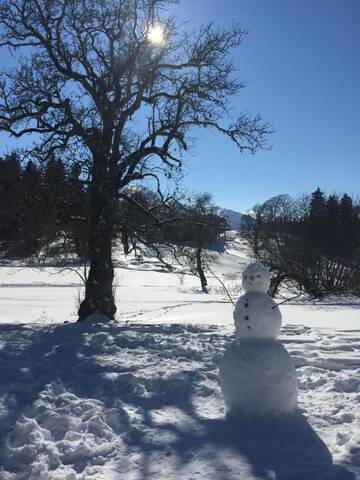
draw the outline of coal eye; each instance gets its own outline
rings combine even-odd
[[[247,275],[246,276],[245,274],[244,279],[247,279]]]
[[[261,278],[261,275],[257,275],[257,278]]]

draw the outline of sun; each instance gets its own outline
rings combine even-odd
[[[147,37],[150,43],[157,45],[159,45],[163,43],[165,39],[165,35],[163,26],[159,24],[157,24],[150,27],[148,32]]]

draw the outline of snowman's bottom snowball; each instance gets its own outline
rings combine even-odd
[[[237,339],[228,348],[220,364],[220,384],[227,408],[229,413],[236,415],[281,415],[293,411],[297,405],[297,396],[298,390],[296,372],[289,354],[279,341],[273,340]]]

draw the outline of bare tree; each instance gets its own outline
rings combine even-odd
[[[186,199],[182,199],[181,206],[182,210],[180,213],[181,217],[180,224],[174,225],[178,232],[176,237],[172,237],[172,242],[177,245],[177,254],[187,265],[193,273],[199,277],[202,290],[204,293],[208,293],[208,283],[205,270],[209,270],[210,265],[214,258],[214,254],[210,251],[211,247],[218,245],[222,238],[225,234],[227,225],[226,220],[217,213],[216,208],[213,204],[211,196],[208,192],[202,194],[188,194]]]
[[[260,118],[242,114],[228,124],[222,123],[222,118],[229,118],[229,99],[245,85],[234,76],[235,69],[228,55],[243,41],[244,32],[238,25],[226,31],[211,24],[205,25],[197,32],[186,33],[176,26],[167,9],[174,2],[170,0],[125,0],[114,2],[110,0],[2,0],[0,8],[0,46],[9,48],[18,55],[18,67],[0,77],[0,129],[16,137],[33,134],[38,142],[32,153],[45,158],[59,149],[67,154],[76,151],[77,159],[84,158],[82,178],[90,190],[88,233],[88,251],[90,267],[84,299],[79,307],[79,319],[84,320],[90,313],[99,312],[113,319],[116,309],[112,288],[114,274],[112,258],[113,220],[113,204],[131,182],[152,178],[158,183],[164,172],[168,174],[182,165],[181,152],[187,150],[189,132],[195,127],[212,128],[230,138],[241,151],[247,150],[254,152],[265,145],[265,138],[270,129]]]

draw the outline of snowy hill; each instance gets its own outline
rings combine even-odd
[[[243,213],[229,209],[223,208],[219,208],[217,211],[218,214],[224,217],[227,221],[230,229],[238,231],[241,225],[245,218],[249,218],[249,216]]]
[[[77,290],[82,287],[75,272],[56,273],[54,267],[43,271],[11,267],[0,267],[0,480],[149,480],[153,478],[161,480],[355,480],[360,478],[360,339],[359,300],[355,298],[334,297],[315,302],[299,302],[282,305],[283,327],[280,339],[292,357],[299,380],[299,411],[294,415],[273,420],[257,419],[227,420],[218,377],[219,360],[233,336],[233,307],[216,279],[210,278],[210,294],[200,293],[198,280],[186,271],[166,273],[155,259],[134,260],[118,257],[116,269],[117,320],[109,323],[63,323],[75,320]],[[239,238],[230,236],[225,252],[216,255],[212,270],[224,281],[234,298],[239,294],[240,275],[248,260],[247,250]]]

